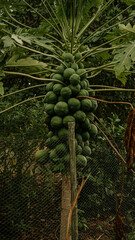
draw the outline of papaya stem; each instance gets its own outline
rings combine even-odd
[[[0,97],[1,98],[7,97],[12,95],[15,94],[25,91],[30,89],[39,87],[48,85],[46,84],[39,84],[37,85],[32,86],[22,89],[18,90],[8,94],[1,96]]]
[[[104,100],[91,97],[85,96],[77,96],[77,98],[87,98],[91,99],[102,102],[112,104],[121,104],[130,105],[133,110],[135,109],[133,105],[131,103],[127,102],[113,102]]]
[[[51,81],[58,82],[64,85],[65,85],[62,81],[55,79],[41,78],[35,77],[29,74],[28,74],[17,72],[3,71],[3,72],[7,74],[18,75],[25,76],[36,80],[43,81]]]
[[[110,88],[106,89],[98,89],[88,90],[88,92],[98,92],[102,91],[100,92],[105,91],[120,91],[131,92],[135,92],[135,89],[127,89],[117,88],[111,89],[113,88],[109,89]]]

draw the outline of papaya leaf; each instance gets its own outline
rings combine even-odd
[[[118,80],[122,82],[123,85],[125,85],[127,81],[127,77],[132,74],[124,72],[122,73],[118,76],[117,77]]]
[[[134,33],[135,35],[135,26],[134,24],[132,28],[132,26],[129,22],[127,25],[121,24],[119,24],[119,28],[122,30]]]
[[[5,48],[6,48],[10,47],[15,46],[14,41],[11,37],[7,36],[3,36],[5,37],[2,37],[2,40]]]
[[[111,58],[111,53],[110,55],[109,51],[104,52],[98,53],[96,55],[97,59],[100,59],[107,60]]]
[[[0,95],[4,95],[4,89],[3,84],[4,83],[0,82]]]
[[[131,42],[125,45],[122,49],[118,50],[115,56],[114,57],[113,62],[116,62],[116,64],[114,68],[116,76],[116,77],[120,75],[123,72],[127,70],[128,71],[129,71],[132,65],[135,60],[135,41],[134,41],[132,42]]]
[[[28,36],[22,35],[20,36],[19,34],[19,38],[21,38],[21,40],[29,44],[33,43],[32,42],[32,39],[35,38],[30,36],[32,35]]]
[[[48,45],[49,44],[46,44],[44,40],[34,40],[34,43],[39,46],[49,50],[52,51],[54,51],[54,48],[53,47]]]
[[[47,64],[43,62],[38,61],[31,57],[28,57],[17,60],[14,61],[15,57],[14,59],[13,57],[9,59],[6,64],[6,67],[17,67],[22,68],[27,71],[27,69],[30,71],[37,72],[35,71],[40,71],[44,70],[47,66]]]
[[[54,48],[50,45],[48,45],[52,43],[52,41],[39,36],[37,37],[30,34],[23,34],[17,35],[13,34],[11,37],[18,43],[22,45],[23,45],[23,42],[25,42],[31,45],[31,44],[35,44],[48,50],[53,51],[54,51]]]
[[[17,35],[13,34],[11,36],[12,40],[13,39],[18,43],[22,45],[24,43],[22,41]]]
[[[13,54],[11,58],[6,62],[6,65],[11,65],[19,59],[19,54],[15,53],[16,54]]]

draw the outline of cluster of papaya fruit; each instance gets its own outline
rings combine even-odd
[[[94,96],[94,92],[89,92],[89,82],[87,79],[87,73],[82,62],[77,63],[82,57],[81,53],[76,53],[74,57],[71,53],[64,53],[63,56],[64,63],[56,67],[56,71],[50,76],[50,82],[46,85],[45,112],[46,112],[45,121],[49,129],[48,138],[45,143],[48,149],[42,153],[43,158],[42,159],[45,163],[49,158],[55,162],[60,163],[61,168],[64,168],[64,165],[69,163],[68,136],[68,122],[75,122],[75,129],[76,143],[77,165],[79,167],[83,167],[87,165],[87,157],[91,155],[91,150],[89,146],[89,140],[91,136],[97,134],[97,129],[95,125],[90,122],[94,120],[93,112],[97,109],[97,103],[95,100],[86,98],[90,96]]]

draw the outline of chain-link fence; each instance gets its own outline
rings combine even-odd
[[[80,195],[78,202],[78,206],[80,210],[80,236],[79,234],[81,240],[88,239],[101,239],[105,240],[134,239],[135,237],[135,210],[134,212],[135,197],[134,199],[135,194],[134,181],[135,179],[132,173],[126,171],[125,165],[123,168],[122,163],[116,153],[112,149],[108,143],[101,140],[101,142],[94,143],[95,148],[91,155],[89,163],[89,167],[90,175]],[[121,202],[121,207],[120,220],[116,230],[116,218],[117,208]],[[118,237],[119,234],[124,237]],[[122,139],[120,144],[122,147]],[[124,170],[124,176],[122,169]],[[122,230],[125,233],[121,233]]]
[[[0,208],[0,240],[46,240],[59,240],[61,228],[61,213],[62,183],[63,176],[69,171],[69,155],[68,138],[65,137],[58,140],[54,136],[49,143],[49,139],[44,145],[44,140],[30,140],[23,135],[18,135],[7,138],[1,140],[0,155],[1,160],[0,165],[0,197],[1,201]],[[119,215],[121,219],[122,229],[126,234],[126,239],[131,240],[135,239],[135,212],[134,208],[135,200],[135,187],[134,189],[135,179],[133,173],[129,172],[122,175],[122,165],[121,161],[104,138],[98,138],[90,141],[90,147],[93,153],[87,157],[87,165],[77,162],[77,176],[78,186],[80,185],[83,177],[87,180],[78,198],[78,216],[79,240],[95,240],[99,239],[104,240],[119,240],[118,235],[116,234],[115,221],[117,207],[121,201],[121,212]],[[81,154],[81,149],[76,141],[76,151],[78,155]],[[122,147],[122,142],[119,138],[118,143]],[[123,193],[122,193],[122,186],[124,186]],[[68,200],[70,202],[70,195]]]

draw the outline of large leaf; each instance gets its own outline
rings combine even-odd
[[[49,50],[53,52],[54,50],[54,48],[53,47],[48,45],[48,44],[45,43],[45,40],[36,40],[35,38],[34,43],[39,46]]]
[[[18,43],[22,45],[23,43],[21,39],[15,34],[12,34],[11,37],[13,39]]]
[[[25,71],[25,68],[27,72],[27,68],[29,71],[37,72],[35,71],[40,71],[44,70],[47,66],[47,64],[43,62],[38,61],[31,57],[24,58],[17,60],[16,61],[17,56],[14,56],[8,60],[6,64],[6,67],[10,66],[11,67],[15,67],[24,68]]]
[[[132,28],[132,26],[129,22],[127,25],[121,24],[119,24],[119,28],[122,30],[130,32],[135,34],[135,26],[134,24]]]
[[[118,76],[117,77],[118,80],[121,81],[122,84],[125,85],[128,79],[128,76],[131,75],[131,74],[127,72],[124,72],[122,73]]]
[[[5,37],[2,37],[2,40],[5,48],[6,48],[10,47],[15,46],[14,41],[11,37],[7,36],[3,36]]]
[[[113,60],[113,62],[116,62],[116,64],[114,68],[116,76],[118,76],[122,73],[127,70],[128,71],[129,71],[132,65],[135,60],[135,41],[131,42],[130,43],[125,45],[125,47],[124,47],[118,51]]]
[[[18,43],[22,45],[23,45],[23,42],[25,42],[29,44],[35,44],[41,47],[51,51],[52,52],[54,52],[54,48],[50,45],[52,42],[52,40],[49,40],[45,38],[38,36],[39,37],[26,33],[22,33],[24,34],[12,34],[11,38],[15,40]]]

